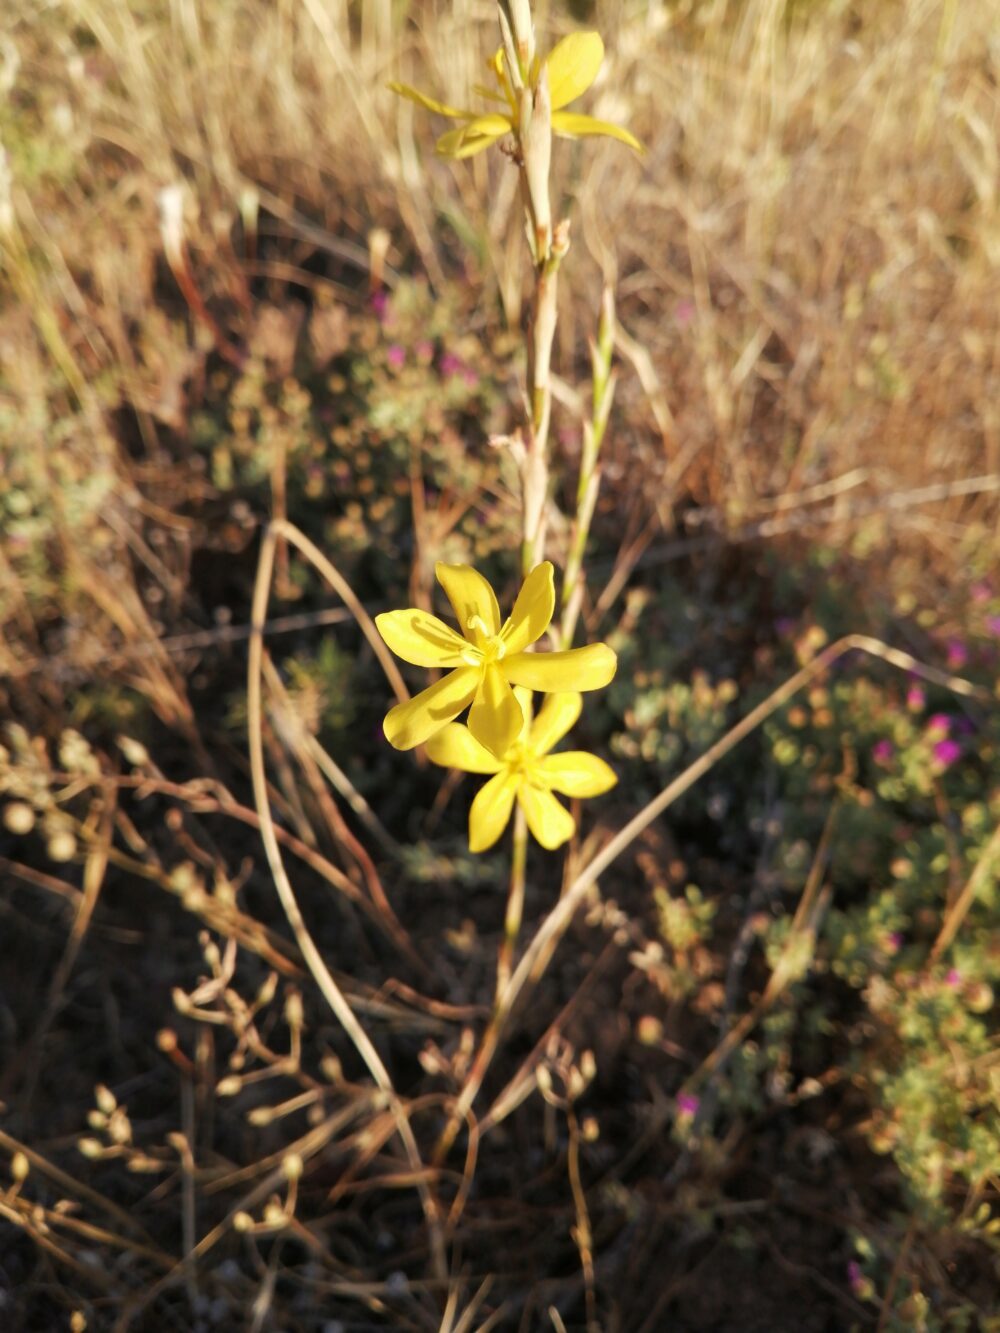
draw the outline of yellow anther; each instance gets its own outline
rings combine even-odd
[[[490,663],[502,660],[506,652],[506,645],[499,635],[493,635],[482,617],[477,614],[469,618],[466,623],[467,630],[480,634],[482,640],[481,644],[476,647],[475,651],[478,655],[472,662],[463,653],[463,659],[470,665],[477,665],[483,661]]]

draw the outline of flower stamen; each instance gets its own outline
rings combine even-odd
[[[492,634],[489,628],[481,616],[477,614],[470,617],[466,623],[466,627],[469,631],[480,635],[481,642],[476,645],[474,650],[477,655],[473,661],[463,655],[469,665],[478,665],[484,662],[488,664],[502,660],[506,653],[507,647],[501,636]]]

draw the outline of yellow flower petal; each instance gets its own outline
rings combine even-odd
[[[521,588],[510,616],[501,632],[507,655],[520,654],[532,643],[536,642],[547,629],[553,617],[555,602],[553,565],[545,560],[530,572]]]
[[[595,80],[604,56],[604,44],[599,34],[595,32],[573,33],[562,39],[550,53],[545,62],[547,66],[552,110],[557,110],[574,100],[589,88]]]
[[[617,776],[607,763],[598,757],[583,751],[570,751],[546,756],[538,761],[538,769],[553,790],[570,797],[591,797],[603,794],[617,783]]]
[[[471,642],[481,646],[485,638],[497,635],[500,629],[500,613],[496,597],[488,581],[472,567],[462,564],[450,565],[439,562],[435,565],[435,573],[447,596],[458,620],[461,633]],[[485,627],[485,635],[481,628],[469,624],[477,618]]]
[[[524,687],[514,687],[514,694],[525,718],[530,718],[532,710],[532,702],[533,696],[532,691]]]
[[[602,642],[589,646],[557,652],[525,653],[505,657],[502,664],[506,675],[511,683],[547,693],[559,693],[573,691],[589,691],[605,687],[614,676],[617,664],[616,656],[611,648]]]
[[[499,140],[507,130],[496,134],[477,136],[470,136],[465,128],[447,132],[438,139],[435,146],[435,151],[438,156],[459,160],[470,157],[486,149]]]
[[[503,770],[484,785],[473,801],[469,817],[469,835],[470,851],[475,853],[484,851],[494,845],[508,823],[520,778],[508,770]]]
[[[386,716],[383,725],[385,737],[397,750],[409,750],[422,743],[450,722],[472,701],[478,687],[482,672],[478,667],[463,666],[451,672],[410,700],[394,707]]]
[[[463,665],[462,653],[468,650],[468,643],[452,629],[433,615],[415,608],[379,614],[374,620],[383,639],[392,652],[407,662],[417,666],[450,668]]]
[[[616,125],[583,114],[567,112],[559,112],[552,115],[552,129],[555,134],[571,138],[590,136],[607,136],[623,142],[642,155],[645,151],[641,143],[628,131]]]
[[[500,759],[518,738],[524,722],[522,711],[500,666],[493,662],[482,671],[481,681],[469,714],[468,725],[473,737]]]
[[[410,86],[396,82],[391,82],[387,85],[391,91],[419,105],[428,111],[454,119],[473,119],[478,115],[476,111],[464,110],[451,107],[432,98]]]
[[[500,105],[509,105],[508,99],[501,94],[493,90],[482,85],[477,84],[473,86],[472,91],[485,100],[496,103]]]
[[[582,696],[576,692],[548,694],[532,725],[530,733],[530,747],[536,756],[546,755],[578,721],[582,707]]]
[[[499,137],[511,131],[512,126],[510,116],[499,112],[486,112],[475,116],[465,128],[465,135],[470,136]]]
[[[575,821],[568,811],[562,806],[550,792],[532,786],[526,782],[521,784],[517,797],[519,803],[524,810],[530,832],[541,845],[548,850],[554,850],[570,839],[575,829]]]
[[[501,763],[476,740],[466,726],[453,722],[429,738],[426,748],[428,756],[435,764],[471,773],[496,775],[501,769]]]

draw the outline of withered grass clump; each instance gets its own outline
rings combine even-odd
[[[555,458],[578,458],[596,291],[616,287],[617,418],[608,433],[581,622],[615,641],[634,693],[592,724],[628,767],[617,824],[736,720],[729,677],[756,691],[738,716],[800,667],[811,688],[756,754],[759,770],[717,784],[592,890],[445,1161],[432,1150],[490,1016],[503,880],[465,852],[448,784],[400,775],[375,739],[383,699],[361,638],[279,538],[265,673],[264,743],[280,848],[321,952],[406,1104],[428,1175],[403,1156],[391,1107],[320,1004],[273,900],[244,758],[242,685],[256,550],[267,518],[291,519],[333,558],[367,606],[430,605],[435,559],[489,561],[519,536],[516,475],[485,439],[510,428],[511,352],[528,310],[516,170],[498,153],[441,164],[428,120],[385,88],[398,78],[465,106],[496,40],[492,5],[321,1],[37,5],[20,0],[0,20],[0,1207],[0,1327],[124,1328],[509,1327],[599,1327],[962,1328],[989,1314],[996,1233],[994,951],[997,749],[993,704],[1000,435],[1000,224],[996,15],[993,0],[903,0],[876,5],[720,0],[592,6],[609,55],[587,110],[632,129],[648,149],[642,161],[600,140],[562,155],[553,198],[573,217],[573,263],[562,272],[552,432]],[[868,694],[817,659],[819,627],[884,635],[976,684],[942,721],[880,676]],[[572,495],[557,488],[549,550],[573,556]],[[543,918],[560,885],[529,884],[525,915]],[[610,837],[600,827],[575,862],[581,868]],[[553,36],[573,28],[568,8],[550,7]]]

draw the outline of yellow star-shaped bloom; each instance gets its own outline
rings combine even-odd
[[[573,797],[591,797],[605,793],[618,781],[615,774],[602,759],[583,751],[548,753],[577,721],[583,703],[579,692],[549,694],[530,727],[525,725],[513,745],[499,759],[478,743],[467,726],[451,723],[429,740],[426,753],[437,764],[474,773],[493,775],[473,800],[469,818],[470,851],[482,852],[494,845],[507,825],[515,800],[523,808],[531,834],[545,849],[554,850],[571,838],[576,821],[552,793]]]
[[[580,113],[567,112],[562,109],[590,88],[596,77],[604,57],[604,42],[597,32],[572,33],[558,43],[543,62],[536,62],[531,74],[530,86],[536,89],[543,67],[547,72],[552,111],[551,124],[553,133],[570,138],[598,135],[613,137],[642,153],[642,147],[636,138],[625,129]],[[499,94],[483,88],[475,90],[504,109],[485,113],[448,106],[407,85],[393,82],[389,86],[393,91],[432,112],[465,123],[440,137],[435,148],[439,155],[456,159],[472,156],[509,134],[518,137],[520,126],[519,101],[508,74],[505,54],[501,47],[489,63],[499,87]]]
[[[470,566],[438,563],[434,569],[459,622],[460,634],[428,612],[413,608],[385,613],[375,617],[379,633],[395,655],[416,666],[449,669],[448,674],[412,699],[393,708],[384,719],[384,733],[395,749],[408,750],[426,741],[471,704],[467,725],[472,736],[493,755],[503,755],[518,738],[525,718],[511,687],[517,685],[544,692],[591,691],[609,684],[618,664],[613,649],[602,643],[564,651],[537,653],[526,650],[548,630],[555,607],[553,566],[546,560],[528,574],[508,619],[502,624],[497,599],[488,581]]]

